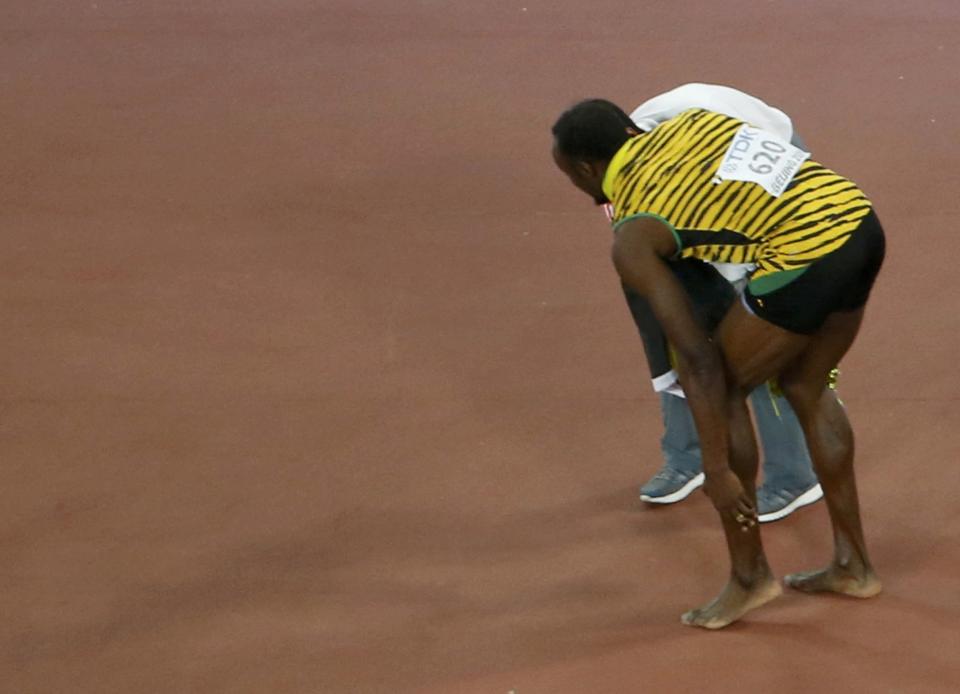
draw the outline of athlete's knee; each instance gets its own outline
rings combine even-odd
[[[748,369],[734,367],[728,363],[726,366],[726,377],[729,394],[731,398],[746,400],[751,392],[757,387],[763,383],[763,379],[758,375],[750,373]]]
[[[750,390],[736,384],[730,384],[728,381],[726,400],[727,412],[731,422],[735,421],[744,414],[749,419],[749,400]]]
[[[814,414],[819,404],[820,399],[827,387],[826,380],[819,380],[815,381],[797,377],[789,373],[783,373],[778,380],[778,386],[793,408],[797,415],[801,420]]]

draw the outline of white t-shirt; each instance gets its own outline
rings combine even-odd
[[[701,108],[733,117],[775,134],[788,141],[793,137],[792,120],[783,112],[750,95],[730,87],[691,82],[657,96],[643,103],[632,112],[631,117],[639,129],[648,132],[661,123],[691,108]]]

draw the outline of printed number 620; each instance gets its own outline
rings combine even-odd
[[[772,172],[775,164],[779,162],[783,154],[787,152],[787,148],[775,142],[765,140],[760,142],[761,148],[767,151],[760,151],[753,155],[751,163],[748,164],[748,168],[755,173],[762,175],[768,174]]]

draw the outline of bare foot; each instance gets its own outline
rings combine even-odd
[[[876,575],[871,571],[866,571],[861,575],[857,575],[845,569],[833,565],[819,571],[790,574],[784,580],[786,585],[797,590],[810,593],[821,592],[833,592],[854,597],[863,598],[873,597],[881,592],[882,584]]]
[[[685,624],[710,629],[720,629],[736,621],[746,613],[761,606],[779,596],[782,592],[781,586],[773,577],[769,575],[749,589],[731,578],[719,596],[705,606],[687,612],[680,619]]]

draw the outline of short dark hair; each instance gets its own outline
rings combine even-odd
[[[578,103],[563,113],[551,128],[559,151],[566,156],[577,160],[600,161],[608,161],[630,137],[627,128],[637,128],[630,117],[621,109],[610,101],[599,99],[588,99]]]

